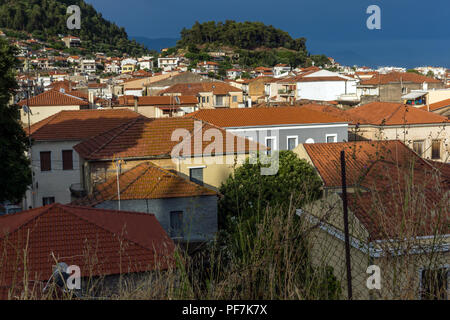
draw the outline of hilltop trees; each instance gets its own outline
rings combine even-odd
[[[8,45],[4,40],[0,39],[0,147],[0,165],[0,203],[6,200],[13,201],[18,201],[23,197],[27,188],[31,183],[31,173],[29,161],[25,154],[28,147],[28,140],[24,131],[19,122],[19,112],[16,106],[9,104],[12,95],[17,86],[14,72],[18,62],[15,57],[16,49]]]
[[[0,27],[40,35],[41,40],[47,41],[59,34],[65,34],[70,33],[75,36],[79,36],[83,42],[91,45],[86,48],[92,51],[111,51],[114,49],[131,54],[144,54],[148,51],[145,47],[133,41],[128,40],[128,36],[124,29],[104,19],[101,14],[96,11],[92,5],[86,3],[82,0],[0,0]],[[68,30],[66,22],[68,17],[66,8],[70,5],[78,5],[81,10],[81,30]]]
[[[236,22],[228,19],[225,23],[212,21],[203,23],[196,22],[191,29],[184,28],[181,32],[181,40],[176,44],[180,47],[185,47],[194,44],[198,45],[212,43],[226,46],[237,47],[243,49],[251,50],[259,47],[274,48],[282,47],[297,51],[306,51],[305,38],[293,39],[287,32],[277,29],[272,26],[267,26],[260,22]]]

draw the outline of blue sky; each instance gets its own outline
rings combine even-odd
[[[108,19],[125,28],[130,36],[141,36],[149,38],[178,38],[180,30],[184,27],[190,28],[197,20],[201,22],[214,20],[219,21],[230,19],[238,21],[259,21],[287,31],[294,37],[306,37],[308,50],[314,54],[323,53],[333,57],[342,63],[374,66],[387,65],[402,65],[409,67],[428,65],[450,67],[450,29],[448,23],[450,8],[449,0],[322,0],[226,0],[222,1],[212,0],[87,0]],[[368,30],[365,22],[369,16],[366,12],[367,7],[374,4],[381,8],[381,30]]]

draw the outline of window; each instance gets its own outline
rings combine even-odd
[[[174,211],[170,212],[170,233],[171,237],[183,237],[183,211]]]
[[[204,167],[200,167],[202,168],[190,168],[190,181],[194,182],[200,185],[203,185],[203,171]]]
[[[219,106],[223,106],[224,104],[224,96],[218,95],[216,97],[216,105]]]
[[[49,205],[55,203],[55,197],[44,197],[42,198],[43,206]]]
[[[438,268],[440,269],[428,270],[422,270],[421,275],[421,299],[428,300],[438,300],[436,299],[444,300],[448,300],[448,292],[449,272],[449,268]]]
[[[422,156],[424,147],[424,141],[414,141],[413,143],[413,147],[414,153],[415,151],[418,155]]]
[[[73,151],[71,150],[63,150],[62,152],[63,166],[63,170],[73,170]]]
[[[237,102],[237,96],[232,96],[232,102]]]
[[[309,138],[304,142],[307,144],[313,144],[314,143],[314,139],[313,138]]]
[[[266,137],[265,142],[266,142],[266,146],[271,150],[267,150],[266,153],[266,154],[270,156],[271,155],[273,150],[276,150],[276,145],[275,141],[276,141],[275,137]]]
[[[40,152],[40,159],[41,171],[51,171],[51,152],[47,151],[49,152]]]
[[[205,103],[206,100],[205,97],[202,97],[202,103]]]
[[[296,136],[288,136],[287,139],[287,148],[288,150],[292,150],[296,148],[298,144],[298,137]]]
[[[433,140],[432,143],[432,159],[441,159],[441,141],[439,140]]]
[[[337,134],[329,134],[327,135],[326,136],[326,142],[329,143],[336,143],[337,141]]]

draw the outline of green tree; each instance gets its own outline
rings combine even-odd
[[[28,187],[31,183],[31,173],[29,160],[25,154],[28,148],[28,139],[19,121],[19,111],[16,105],[10,105],[11,98],[17,88],[17,83],[15,79],[15,68],[19,62],[15,57],[16,53],[16,49],[7,44],[4,40],[0,39],[0,146],[1,144],[0,153],[0,182],[0,203],[6,200],[13,201],[19,201],[24,195]]]
[[[268,206],[273,207],[278,206],[287,207],[291,204],[299,207],[308,201],[316,199],[320,196],[322,183],[314,168],[304,160],[298,158],[296,154],[291,151],[279,151],[279,169],[277,174],[273,175],[261,175],[261,169],[263,165],[259,160],[257,164],[251,164],[249,159],[240,167],[236,169],[232,175],[224,182],[220,188],[220,192],[224,195],[219,202],[219,223],[221,227],[233,233],[236,221],[254,221],[258,219]]]

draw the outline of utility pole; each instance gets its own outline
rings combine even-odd
[[[343,204],[344,218],[343,216],[344,221],[345,243],[346,262],[347,270],[347,282],[348,300],[352,300],[353,296],[352,291],[352,282],[351,267],[350,244],[349,234],[348,217],[348,206],[347,195],[346,174],[345,151],[341,151],[341,170],[342,184]]]

